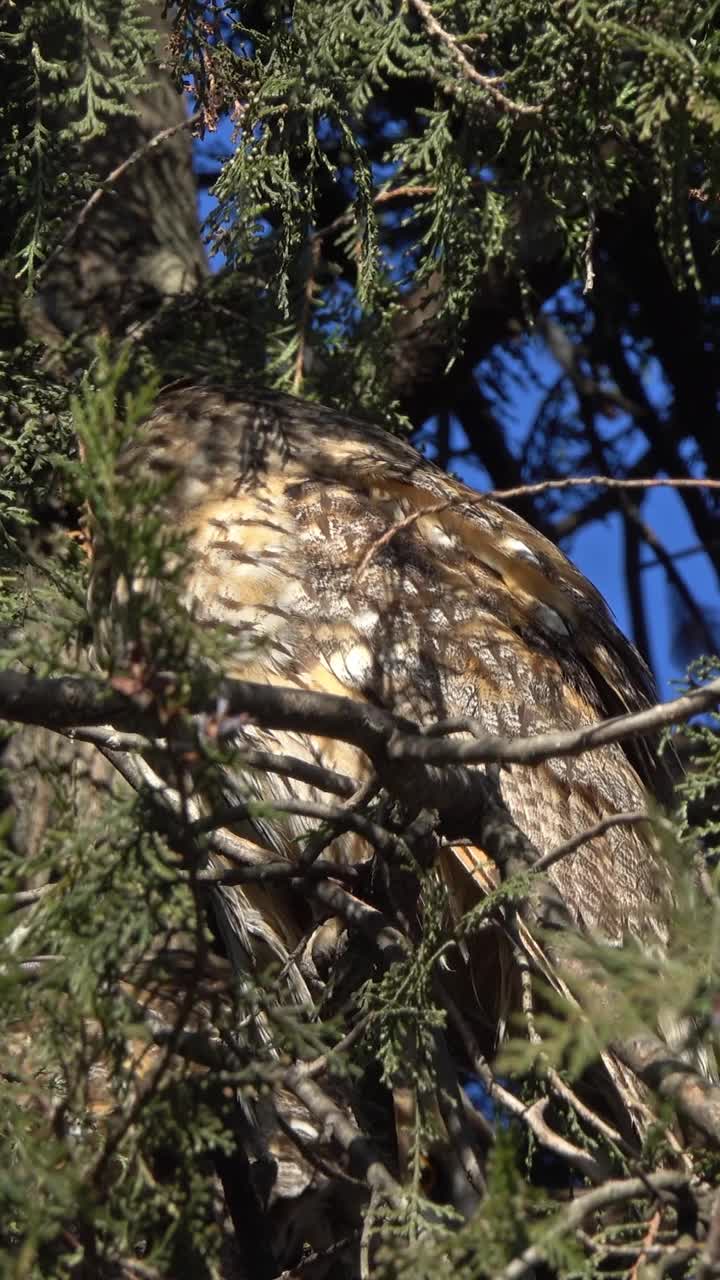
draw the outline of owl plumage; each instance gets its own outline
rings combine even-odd
[[[654,702],[651,677],[639,654],[615,626],[600,595],[557,548],[516,514],[449,477],[397,437],[329,409],[268,391],[177,385],[163,392],[154,411],[121,452],[117,467],[131,484],[141,475],[152,484],[168,527],[186,541],[181,601],[199,628],[224,631],[225,675],[258,683],[336,695],[383,709],[420,725],[469,717],[490,733],[513,737],[580,728]],[[515,823],[541,855],[618,813],[645,809],[648,795],[664,800],[669,777],[647,741],[625,743],[530,766],[512,763],[492,772],[492,784]],[[227,765],[191,775],[197,784],[193,803],[207,812],[223,801],[266,801],[233,828],[275,860],[297,861],[317,820],[295,812],[278,816],[289,799],[301,807],[328,800],[326,791],[286,771],[252,767],[248,751],[285,756],[340,773],[360,787],[373,778],[373,762],[352,742],[307,731],[271,730],[241,717],[233,726],[234,755]],[[611,826],[553,865],[549,873],[569,923],[619,945],[628,935],[652,943],[666,938],[670,885],[647,824]],[[218,885],[215,914],[235,972],[280,960],[291,998],[303,1004],[318,995],[343,926],[310,895],[282,883]],[[279,1096],[261,1105],[253,1121],[258,1140],[276,1169],[277,1231],[291,1234],[277,1255],[287,1261],[311,1234],[291,1206],[316,1189],[325,1230],[338,1211],[325,1203],[334,1185],[287,1140],[293,1130],[320,1153],[326,1134],[295,1099]],[[450,971],[454,998],[486,1047],[492,1049],[519,989],[503,916],[455,952]],[[497,886],[499,870],[477,839],[445,812],[436,869],[444,887],[448,928]],[[98,651],[124,663],[122,616],[130,595],[155,589],[140,571],[135,582],[116,580],[99,530],[94,537],[91,603],[98,622]],[[368,863],[374,851],[359,832],[340,829],[325,854],[336,864]],[[393,1089],[398,1161],[415,1103],[410,1074]],[[614,1059],[604,1057],[605,1066],[635,1120],[637,1103]],[[482,764],[465,771],[477,783],[479,813],[490,777]],[[525,929],[525,944],[547,977],[547,960]],[[332,934],[331,958],[319,955]]]
[[[222,625],[237,641],[228,675],[369,701],[424,725],[441,718],[472,717],[492,733],[514,736],[580,728],[607,716],[642,708],[653,701],[652,682],[643,660],[614,624],[600,595],[557,548],[513,512],[453,480],[389,433],[325,408],[270,392],[242,392],[202,386],[170,389],[121,462],[130,474],[140,467],[157,476],[173,475],[167,501],[168,516],[191,540],[185,599],[200,626]],[[661,796],[667,780],[647,746],[611,746],[583,755],[501,770],[502,797],[514,819],[542,854],[614,813],[645,807],[647,790]],[[667,893],[646,828],[620,827],[608,830],[556,865],[550,873],[575,922],[612,940],[662,932]],[[338,741],[246,726],[239,740],[313,761],[363,782],[371,765],[360,749]],[[265,798],[319,797],[306,783],[255,773],[248,787]],[[292,859],[307,821],[296,817],[271,833],[278,853]],[[476,868],[472,853],[459,847],[447,874],[458,890]],[[353,861],[370,852],[354,834],[336,839],[332,856]]]

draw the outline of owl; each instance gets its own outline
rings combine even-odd
[[[266,685],[331,694],[386,710],[424,728],[438,721],[470,718],[491,733],[508,737],[582,728],[604,718],[646,707],[655,700],[650,675],[639,654],[617,628],[598,592],[555,546],[512,511],[451,478],[390,433],[327,408],[268,391],[177,384],[163,392],[152,415],[120,455],[121,472],[158,481],[165,519],[188,540],[182,601],[200,628],[222,628],[230,646],[226,675]],[[541,855],[621,811],[645,809],[648,792],[663,799],[668,780],[648,746],[628,743],[530,766],[513,763],[493,772],[493,782],[510,816]],[[549,875],[573,925],[619,945],[625,937],[664,938],[670,892],[647,825],[610,827],[552,866]],[[240,967],[276,957],[290,970],[302,953],[310,966],[295,971],[298,1000],[312,993],[313,957],[343,929],[320,910],[283,886],[247,885],[220,889],[224,938]],[[359,789],[373,777],[373,764],[357,745],[311,731],[277,731],[244,720],[233,730],[237,759],[223,794],[282,806],[292,800],[311,805],[329,798],[311,779],[243,765],[243,750],[288,757],[341,774]],[[450,824],[434,869],[444,887],[448,922],[456,921],[498,883],[491,857]],[[497,1026],[499,968],[490,955],[493,943],[483,934],[470,957],[463,997],[479,1028]],[[280,821],[255,815],[238,829],[278,860],[297,861],[316,822],[309,816],[290,812]],[[361,867],[374,852],[359,831],[336,834],[325,854],[337,863]],[[107,573],[102,545],[95,545],[95,584]],[[479,790],[490,776],[481,764],[468,768]]]

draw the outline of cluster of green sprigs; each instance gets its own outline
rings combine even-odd
[[[543,1074],[549,1066],[563,1070],[575,1081],[615,1042],[633,1036],[642,1028],[655,1034],[673,1025],[686,1033],[685,1049],[713,1061],[712,1004],[717,986],[718,960],[718,910],[716,898],[700,891],[692,842],[665,819],[657,824],[655,832],[672,886],[674,901],[668,922],[669,944],[653,948],[627,937],[622,948],[613,947],[601,939],[580,935],[548,936],[555,965],[564,976],[575,973],[573,992],[577,1002],[555,992],[544,983],[535,983],[534,1038],[529,1036],[526,1013],[516,1015],[511,1035],[500,1051],[500,1069],[519,1077],[535,1070]]]
[[[0,1007],[5,1030],[0,1058],[0,1274],[65,1277],[82,1257],[100,1273],[133,1258],[168,1275],[212,1276],[221,1240],[215,1205],[214,1155],[232,1150],[237,1115],[234,1089],[255,1100],[278,1073],[278,1057],[239,1029],[263,1021],[270,1041],[284,1061],[324,1053],[339,1029],[308,1022],[307,1011],[281,1005],[283,981],[277,973],[203,986],[212,941],[206,922],[207,897],[198,890],[191,863],[174,852],[153,829],[153,812],[119,783],[79,813],[67,781],[58,777],[55,819],[32,862],[0,844],[0,903],[10,906],[14,889],[30,877],[47,888],[28,914],[0,915]],[[209,1017],[211,1042],[225,1049],[226,1068],[209,1070],[174,1052],[173,1037],[154,1047],[153,1033],[160,1023],[173,1034],[196,1024],[199,1011]],[[26,1269],[12,1270],[20,1256]]]
[[[268,350],[285,341],[287,323],[279,314],[269,289],[269,274],[260,256],[249,279],[242,272],[224,273],[212,276],[191,294],[167,303],[153,320],[147,337],[154,359],[167,383],[187,377],[190,369],[195,379],[210,378],[221,384],[230,385],[262,380]]]
[[[162,1052],[148,1060],[150,1037],[127,978],[144,971],[154,983],[162,984],[162,949],[178,937],[193,956],[207,947],[203,920],[167,849],[163,854],[153,836],[140,830],[136,800],[123,796],[108,797],[103,815],[90,821],[78,818],[66,787],[57,820],[33,864],[33,872],[49,885],[17,937],[12,914],[1,921],[3,963],[0,996],[7,1035],[3,1045],[0,1203],[4,1230],[0,1246],[1,1266],[9,1266],[21,1240],[27,1275],[64,1275],[75,1251],[67,1248],[68,1233],[77,1232],[79,1252],[93,1241],[92,1254],[107,1262],[152,1244],[167,1265],[178,1237],[204,1237],[212,1220],[203,1152],[223,1142],[218,1119],[206,1105],[200,1085],[193,1095],[191,1071],[177,1059],[163,1068]],[[13,889],[13,874],[29,870],[4,849],[5,891]],[[176,1177],[163,1185],[158,1160],[171,1151]],[[161,952],[148,968],[153,948]],[[59,1248],[55,1266],[48,1258]]]
[[[677,793],[681,803],[681,818],[686,835],[693,834],[702,841],[705,852],[715,865],[720,854],[720,715],[714,711],[708,715],[705,722],[685,727],[682,732],[689,747],[689,767],[678,784]],[[689,668],[689,688],[696,687],[720,676],[720,658],[701,658]]]
[[[210,632],[196,626],[184,603],[183,589],[190,562],[187,536],[168,523],[166,503],[176,479],[172,476],[159,479],[133,466],[122,467],[123,450],[131,445],[154,406],[159,381],[155,371],[144,366],[144,354],[126,347],[114,362],[103,348],[72,405],[74,425],[80,445],[81,463],[73,472],[87,508],[94,553],[90,598],[90,622],[93,627],[97,657],[111,673],[132,676],[138,696],[160,692],[152,683],[162,672],[163,687],[177,707],[187,697],[191,684],[212,666],[221,670],[228,646],[221,627]]]
[[[5,549],[16,540],[22,528],[34,524],[43,505],[51,502],[57,483],[57,460],[70,452],[72,438],[67,389],[58,385],[51,379],[38,379],[37,366],[41,353],[38,344],[28,341],[5,355],[0,351],[0,533]]]
[[[634,189],[654,190],[661,240],[670,263],[685,276],[694,273],[687,218],[689,188],[714,183],[719,158],[720,88],[717,72],[717,35],[696,6],[659,0],[631,4],[584,0],[563,7],[532,0],[498,4],[485,0],[432,7],[442,36],[414,6],[364,0],[306,0],[287,13],[285,6],[244,6],[242,22],[226,11],[223,31],[204,23],[200,5],[182,5],[185,27],[178,40],[180,66],[204,73],[203,83],[223,86],[223,106],[235,108],[239,143],[215,185],[219,203],[210,226],[231,261],[245,264],[269,245],[277,260],[277,295],[298,331],[309,327],[294,297],[309,282],[316,303],[333,292],[330,278],[312,279],[318,261],[308,247],[324,208],[335,209],[333,241],[360,306],[377,315],[389,267],[395,284],[441,272],[444,317],[462,327],[484,271],[492,264],[521,266],[537,258],[566,253],[581,278],[586,276],[598,212],[618,206]],[[388,188],[414,188],[423,193],[399,204],[403,235],[383,194]],[[286,368],[297,351],[284,350]],[[401,244],[407,267],[399,269]]]
[[[213,941],[207,926],[207,897],[197,888],[192,861],[177,854],[154,829],[153,811],[118,783],[78,807],[67,777],[47,769],[55,797],[54,819],[31,862],[0,840],[0,905],[10,908],[15,888],[30,881],[47,887],[29,913],[0,915],[0,1007],[5,1032],[0,1052],[0,1274],[65,1277],[83,1256],[101,1275],[124,1259],[137,1259],[167,1275],[212,1275],[221,1239],[215,1208],[214,1154],[232,1149],[237,1089],[256,1099],[279,1069],[274,1054],[237,1033],[262,1019],[272,1044],[290,1058],[317,1056],[339,1032],[307,1022],[307,1011],[282,1006],[282,979],[272,974],[204,985]],[[208,1018],[210,1042],[225,1049],[227,1065],[222,1075],[174,1052],[172,1035],[197,1024],[199,1012]],[[172,1034],[158,1047],[152,1039],[159,1024]],[[20,1256],[26,1269],[12,1270]]]
[[[37,376],[41,353],[36,343],[26,339],[0,358],[0,579],[0,624],[3,628],[4,662],[9,660],[19,638],[22,660],[33,663],[37,671],[52,669],[68,640],[75,637],[83,613],[87,562],[77,538],[73,536],[79,517],[72,486],[68,481],[67,462],[75,448],[69,404],[69,388],[57,382],[49,372]],[[20,623],[26,630],[22,640],[11,628]]]
[[[469,1222],[460,1223],[451,1215],[426,1202],[420,1205],[420,1229],[414,1235],[408,1231],[407,1212],[388,1214],[377,1228],[378,1248],[376,1258],[379,1273],[388,1280],[435,1280],[439,1276],[462,1276],[464,1280],[476,1280],[501,1274],[505,1266],[531,1243],[542,1243],[549,1261],[556,1265],[560,1274],[573,1274],[585,1261],[573,1233],[553,1232],[555,1207],[549,1197],[530,1184],[521,1172],[522,1156],[514,1131],[499,1126],[487,1164],[487,1192]]]
[[[429,874],[423,878],[423,931],[417,943],[408,950],[404,960],[399,960],[377,978],[370,979],[359,992],[359,1006],[369,1018],[368,1044],[372,1044],[372,1051],[382,1070],[383,1082],[390,1086],[406,1082],[408,1072],[420,1094],[431,1092],[434,1086],[434,1060],[437,1050],[437,1033],[445,1024],[445,1013],[438,1004],[437,992],[434,988],[442,955],[447,950],[445,889],[437,876]]]
[[[121,16],[114,0],[35,0],[20,6],[8,6],[0,24],[0,40],[6,61],[4,72],[14,87],[0,115],[2,135],[0,193],[5,211],[12,211],[13,239],[4,249],[30,287],[35,274],[64,223],[69,205],[91,189],[92,179],[85,164],[78,168],[78,149],[102,135],[113,116],[132,113],[129,97],[148,87],[147,69],[156,37],[138,0],[123,4]]]

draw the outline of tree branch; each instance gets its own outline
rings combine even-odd
[[[583,845],[600,836],[613,827],[622,826],[631,826],[640,823],[648,823],[653,821],[652,815],[642,811],[628,811],[609,816],[557,846],[542,857],[534,865],[532,869],[533,874],[543,873],[559,861],[572,854]]]
[[[654,1192],[659,1195],[663,1192],[684,1190],[688,1182],[687,1175],[679,1172],[666,1171],[653,1174],[646,1177],[612,1181],[578,1196],[553,1221],[541,1240],[527,1248],[500,1273],[498,1280],[520,1280],[544,1262],[548,1254],[548,1246],[552,1247],[557,1239],[575,1232],[589,1215],[605,1208],[639,1198],[647,1198],[649,1193]]]
[[[36,273],[36,282],[40,281],[51,265],[65,253],[77,234],[86,222],[93,210],[110,188],[116,184],[130,168],[149,155],[150,152],[167,141],[179,132],[193,127],[202,117],[202,110],[195,113],[176,123],[161,130],[145,141],[112,170],[86,201],[60,241],[45,260]]]
[[[645,490],[663,487],[679,489],[720,489],[720,480],[694,477],[617,478],[604,475],[587,476],[552,479],[506,489],[491,490],[485,493],[483,497],[501,501],[522,497],[529,497],[552,490],[562,490],[576,488],[599,487],[610,490]],[[563,529],[563,535],[568,531]]]
[[[498,87],[498,81],[501,77],[482,75],[473,65],[465,54],[459,41],[450,33],[443,28],[434,15],[430,4],[425,0],[409,0],[420,17],[430,35],[436,38],[447,50],[451,58],[459,68],[464,78],[483,89],[497,107],[504,111],[517,116],[539,116],[543,110],[540,106],[521,103],[509,99]]]
[[[698,1074],[691,1065],[675,1056],[659,1038],[650,1034],[641,1034],[613,1044],[613,1050],[619,1059],[633,1071],[635,1075],[664,1099],[671,1102],[679,1114],[720,1147],[720,1088]]]
[[[645,735],[713,709],[720,701],[720,677],[673,700],[634,713],[618,716],[571,731],[512,738],[487,734],[479,721],[466,718],[442,721],[421,730],[415,723],[371,705],[335,695],[238,680],[222,681],[228,715],[243,715],[269,729],[288,729],[343,740],[359,747],[386,769],[391,761],[414,759],[427,764],[509,763],[536,764],[550,758],[575,755],[638,735]],[[96,680],[80,677],[42,678],[7,670],[0,672],[0,719],[61,730],[108,724],[114,729],[125,728],[151,736],[168,734],[168,723]],[[472,742],[434,741],[444,735],[462,731],[474,734]],[[189,713],[207,711],[207,693],[190,698]]]
[[[391,757],[420,759],[427,763],[508,763],[537,764],[551,758],[573,756],[636,736],[650,734],[670,725],[683,722],[716,707],[720,701],[720,677],[673,700],[655,705],[640,712],[613,717],[576,730],[513,738],[488,734],[479,721],[465,718],[440,722],[426,730],[421,738],[401,736],[388,745]],[[475,740],[457,744],[444,741],[431,742],[427,739],[459,731],[472,732]]]

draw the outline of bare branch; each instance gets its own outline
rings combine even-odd
[[[483,496],[494,500],[503,501],[519,497],[529,497],[552,490],[560,490],[574,488],[601,487],[606,489],[627,490],[634,489],[645,490],[663,487],[682,489],[708,489],[712,490],[720,488],[720,480],[716,479],[689,477],[674,478],[668,477],[638,478],[616,478],[603,475],[595,475],[587,477],[567,477],[560,479],[553,479],[505,489],[487,491]]]
[[[479,721],[465,718],[439,722],[423,730],[412,722],[371,705],[335,695],[238,680],[222,681],[229,714],[242,714],[266,728],[297,730],[345,741],[362,748],[377,765],[382,777],[391,761],[413,759],[429,764],[510,763],[536,764],[550,758],[575,755],[637,735],[649,734],[710,710],[720,702],[720,677],[675,699],[635,713],[615,717],[572,731],[513,738],[487,734]],[[59,730],[107,724],[153,735],[168,732],[167,723],[162,727],[157,716],[111,690],[103,682],[83,677],[39,678],[8,670],[0,672],[0,718]],[[433,741],[443,735],[460,731],[474,733],[473,742]],[[207,695],[197,695],[188,708],[190,713],[207,710]]]
[[[317,820],[337,828],[339,832],[352,831],[366,839],[371,846],[386,855],[396,854],[404,845],[400,838],[384,828],[350,809],[311,801],[297,801],[291,798],[273,801],[272,808],[278,815],[296,815]],[[193,829],[196,835],[225,826],[231,826],[252,816],[252,805],[240,803],[217,809],[208,817],[200,819]]]
[[[233,754],[233,763],[301,781],[322,791],[326,791],[344,798],[353,798],[358,788],[358,782],[347,775],[284,753],[273,753],[249,747],[243,743],[235,748]],[[121,733],[108,726],[82,727],[67,729],[66,734],[69,740],[85,742],[117,752],[152,753],[167,751],[169,746],[167,738],[145,738],[142,734]],[[188,735],[187,749],[193,749],[196,745],[196,735]],[[181,746],[174,739],[173,745],[176,750]]]
[[[117,730],[129,729],[149,737],[165,738],[172,728],[182,746],[187,727],[177,716],[171,724],[157,713],[142,708],[132,699],[116,692],[105,681],[88,677],[65,676],[43,679],[12,670],[0,671],[0,718],[20,723],[41,725],[54,730],[107,726]],[[415,724],[370,705],[334,695],[245,681],[223,680],[222,685],[227,716],[244,715],[250,721],[268,728],[282,728],[345,740],[372,754],[395,732],[419,732]],[[189,701],[188,713],[205,713],[215,710],[204,690]]]
[[[382,1196],[385,1201],[395,1206],[400,1206],[404,1199],[402,1189],[392,1176],[368,1139],[346,1113],[342,1111],[304,1070],[302,1064],[289,1068],[283,1078],[283,1083],[304,1105],[325,1132],[331,1135],[338,1144],[349,1156],[351,1165],[363,1178],[370,1188]]]
[[[117,183],[129,169],[145,157],[153,150],[181,131],[193,127],[202,117],[202,111],[197,111],[185,119],[160,131],[137,148],[123,161],[112,170],[87,200],[61,240],[55,247],[42,264],[36,274],[36,281],[40,280],[52,264],[65,252],[89,217],[93,210],[109,189]]]
[[[391,757],[420,759],[427,763],[509,763],[536,764],[548,759],[575,755],[636,736],[650,734],[670,725],[680,723],[714,708],[720,701],[720,677],[673,700],[658,704],[640,712],[618,716],[572,731],[542,734],[527,737],[507,738],[486,733],[481,723],[467,718],[440,722],[426,730],[422,738],[401,736],[388,745]],[[460,743],[428,742],[427,739],[458,731],[474,733],[474,740]]]
[[[617,1056],[645,1084],[674,1105],[679,1114],[713,1142],[720,1147],[720,1088],[698,1074],[690,1064],[681,1060],[657,1037],[650,1034],[641,1034],[616,1043],[612,1047]]]
[[[532,869],[533,874],[545,872],[559,861],[572,854],[583,845],[600,836],[613,827],[635,825],[639,823],[648,823],[653,821],[652,815],[642,811],[628,811],[612,815],[602,820],[559,845],[539,859]]]
[[[358,869],[351,865],[344,865],[326,860],[319,860],[303,867],[290,862],[276,861],[257,865],[239,864],[230,870],[221,867],[198,870],[195,878],[200,883],[216,887],[246,884],[271,884],[323,880],[329,878],[353,884],[359,877]],[[231,858],[228,850],[224,845],[222,855],[226,860]]]
[[[667,1171],[653,1174],[646,1177],[612,1181],[578,1196],[554,1220],[541,1240],[527,1248],[499,1274],[498,1280],[520,1280],[545,1261],[548,1249],[559,1238],[574,1233],[589,1215],[609,1206],[624,1203],[630,1200],[648,1197],[649,1191],[659,1195],[664,1192],[683,1190],[688,1184],[687,1175],[679,1172]]]

